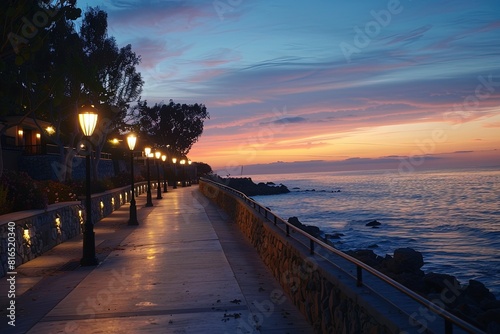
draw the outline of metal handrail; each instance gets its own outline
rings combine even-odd
[[[272,211],[249,197],[242,192],[215,181],[201,177],[200,180],[214,185],[236,195],[245,201],[248,205],[257,210],[260,215],[264,211],[263,215],[267,220],[273,222],[276,226],[278,222],[286,225],[286,236],[290,238],[290,229],[309,239],[309,250],[311,255],[316,254],[315,249],[315,244],[319,245],[334,254],[356,265],[357,270],[356,277],[356,283],[358,287],[363,286],[362,274],[362,270],[364,270],[408,296],[428,309],[432,312],[444,319],[444,334],[453,334],[453,325],[457,326],[469,333],[485,333],[476,327],[452,314],[438,305],[426,299],[399,283],[375,269],[355,258],[343,252],[338,250],[324,242],[318,239],[301,229],[286,221],[272,212]],[[272,220],[268,218],[272,215]]]
[[[57,145],[47,143],[46,146],[47,150],[47,154],[55,155],[59,155],[59,146]],[[111,153],[104,152],[100,152],[100,159],[105,160],[111,160]],[[75,148],[72,148],[65,146],[64,147],[65,150],[72,150],[78,153],[74,156],[83,157],[84,155],[79,154]],[[93,151],[93,152],[95,156],[95,151]]]

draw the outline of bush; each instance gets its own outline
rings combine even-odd
[[[131,176],[129,172],[122,172],[117,175],[111,178],[111,180],[114,186],[114,188],[117,188],[131,185]],[[144,178],[139,175],[134,178],[134,182],[137,182],[144,181]]]
[[[72,180],[74,181],[70,181],[63,183],[67,186],[71,189],[72,189],[73,193],[76,194],[77,199],[85,195],[85,182],[83,181],[76,181]]]
[[[12,205],[13,203],[9,200],[8,195],[8,189],[5,185],[1,184],[0,185],[0,215],[8,213],[12,211]]]
[[[0,215],[16,211],[35,209],[46,209],[48,204],[69,201],[77,201],[80,197],[85,196],[85,181],[72,181],[63,183],[51,180],[41,181],[34,181],[26,172],[5,171],[0,178]],[[99,193],[116,188],[130,185],[130,173],[123,172],[111,178],[100,180],[92,180],[92,193]],[[144,181],[142,177],[139,176],[135,178],[135,182]]]
[[[52,204],[60,202],[71,201],[76,201],[78,198],[77,191],[79,188],[71,185],[58,182],[50,180],[44,181],[39,182],[39,186],[45,193],[48,199],[48,204]]]
[[[11,204],[11,211],[18,211],[36,209],[46,209],[48,201],[47,196],[38,185],[27,173],[23,172],[4,171],[0,179],[0,185],[7,190],[6,202]]]

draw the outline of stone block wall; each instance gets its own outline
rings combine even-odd
[[[327,261],[323,261],[316,255],[310,255],[309,249],[294,239],[290,238],[240,198],[207,182],[200,181],[199,189],[204,195],[224,210],[232,220],[236,222],[242,232],[251,242],[286,294],[294,303],[318,333],[409,333],[416,332],[416,328],[408,327],[408,317],[403,315],[390,316],[395,311],[383,301],[376,300],[371,296],[361,297],[362,290],[356,286],[356,281],[347,277]]]
[[[59,244],[75,237],[82,232],[81,226],[85,219],[85,207],[80,201],[51,204],[46,210],[32,210],[12,213],[0,216],[0,277],[5,276],[8,271],[8,266],[9,232],[15,232],[16,267],[37,257]],[[114,211],[124,204],[130,201],[130,185],[102,193],[92,195],[92,220],[94,224]],[[146,192],[146,183],[142,182],[135,185],[136,195]],[[15,222],[14,226],[8,222]]]
[[[18,215],[16,220],[10,220],[8,215],[4,215],[9,221],[2,220],[0,227],[0,254],[2,267],[0,265],[0,277],[5,275],[7,271],[7,249],[9,248],[7,244],[9,232],[14,232],[8,222],[14,221],[15,227],[16,266],[29,261],[49,250],[56,245],[76,236],[81,232],[81,221],[82,217],[79,213],[85,210],[80,204],[65,204],[59,204],[45,212],[42,210],[33,210],[32,215]]]

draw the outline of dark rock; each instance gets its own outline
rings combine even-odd
[[[454,290],[460,289],[460,284],[454,276],[446,274],[435,273],[431,272],[426,274],[425,273],[424,282],[426,289],[429,293],[441,293],[445,289],[449,289],[454,286]]]
[[[382,224],[376,220],[374,220],[370,222],[365,225],[365,226],[374,227],[379,226]]]
[[[351,256],[366,264],[375,269],[381,268],[380,267],[382,263],[383,259],[383,258],[377,255],[372,251],[374,250],[364,249],[358,249],[360,250],[355,250],[347,251],[346,253]]]
[[[394,251],[393,261],[391,270],[395,273],[409,272],[414,273],[419,273],[421,272],[420,268],[424,265],[423,258],[421,253],[411,248],[399,248]]]
[[[393,279],[402,284],[409,289],[418,293],[424,293],[425,291],[425,286],[423,280],[424,273],[402,272],[402,273],[395,275],[390,275]]]
[[[476,306],[472,304],[464,303],[462,303],[457,306],[453,308],[453,312],[459,316],[461,318],[477,327],[482,327],[480,323],[474,320],[475,319],[479,316],[480,316],[482,312],[481,309]]]
[[[482,300],[480,304],[480,307],[484,310],[496,309],[500,309],[500,300],[498,300],[494,299],[496,300]]]
[[[489,289],[484,286],[484,284],[478,281],[474,280],[469,280],[469,284],[465,289],[465,294],[474,301],[479,304],[481,301],[486,300],[492,300],[492,301],[496,299],[494,295],[489,291]]]
[[[302,224],[297,217],[289,217],[288,222],[294,226],[299,228],[304,231],[308,233],[318,239],[321,235],[321,231],[318,227],[309,225]]]
[[[494,321],[489,323],[486,329],[487,333],[500,333],[500,323]]]
[[[221,183],[237,190],[243,193],[248,196],[267,195],[273,195],[277,194],[290,193],[289,189],[285,186],[281,184],[277,186],[271,182],[265,183],[262,182],[257,184],[254,183],[251,178],[225,178],[215,177],[214,181]]]
[[[499,324],[500,324],[500,308],[498,309],[494,309],[488,310],[485,312],[480,313],[476,318],[477,321],[482,324],[488,324],[493,322]]]
[[[484,330],[488,333],[500,333],[500,301],[496,300],[493,294],[480,282],[471,279],[468,286],[461,286],[457,279],[451,275],[436,273],[425,273],[420,269],[424,263],[422,254],[410,248],[395,249],[394,257],[387,255],[383,258],[377,255],[370,249],[347,251],[346,253],[390,277],[401,284],[425,297],[429,300],[444,303],[447,310],[475,326]]]

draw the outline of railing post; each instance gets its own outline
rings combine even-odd
[[[362,268],[359,266],[357,266],[357,286],[360,287],[363,285],[362,278]]]
[[[311,238],[310,240],[310,254],[313,255],[314,255],[314,245],[315,245],[313,240]]]
[[[289,225],[286,225],[286,236],[290,236],[290,232]]]
[[[444,320],[445,322],[445,334],[452,334],[453,332],[453,326],[452,322],[445,318]]]
[[[277,225],[277,218],[278,217],[274,216],[274,225]]]

